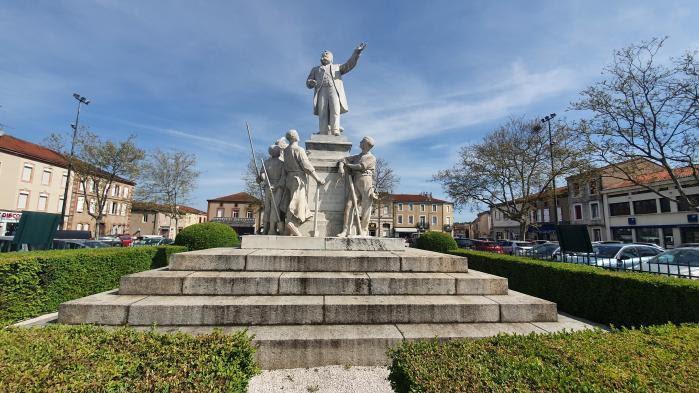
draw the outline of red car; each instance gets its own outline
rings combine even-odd
[[[122,234],[124,235],[119,235],[118,238],[121,242],[121,246],[124,247],[130,247],[133,241],[131,236],[127,234]]]
[[[472,247],[473,250],[481,251],[496,252],[494,253],[504,254],[504,250],[503,247],[494,242],[490,241],[483,241],[479,240],[475,241]]]

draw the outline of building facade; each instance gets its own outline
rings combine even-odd
[[[695,210],[685,201],[676,202],[671,199],[678,199],[679,192],[674,185],[665,171],[659,171],[640,177],[642,183],[647,183],[660,192],[663,197],[646,188],[627,181],[623,181],[612,184],[602,191],[605,219],[608,224],[605,230],[605,237],[610,240],[615,240],[625,242],[635,242],[654,243],[666,248],[672,248],[681,243],[699,243],[699,213]],[[699,184],[690,175],[684,176],[677,176],[686,194],[692,198],[694,203],[699,203]]]
[[[492,234],[492,221],[490,211],[479,212],[475,219],[469,224],[470,233],[473,239],[484,239],[491,238]]]
[[[208,220],[207,213],[194,208],[182,205],[178,205],[178,211],[181,213],[176,221],[168,212],[170,209],[166,206],[153,203],[139,202],[133,202],[129,224],[129,231],[132,236],[142,236],[155,235],[173,239],[180,230],[194,224],[206,222]]]
[[[102,210],[102,220],[100,228],[96,228],[96,220],[93,216],[97,208],[96,190],[90,179],[82,183],[76,175],[73,180],[70,209],[71,213],[67,221],[67,229],[90,231],[94,235],[105,235],[128,234],[133,194],[135,183],[126,179],[116,178],[106,191],[107,199]],[[83,192],[87,186],[87,193]]]
[[[207,217],[209,221],[220,222],[231,226],[239,234],[251,234],[258,233],[260,229],[261,213],[261,202],[250,194],[243,192],[233,194],[208,200]]]
[[[64,190],[68,178],[67,163],[63,156],[56,152],[30,142],[19,139],[4,133],[0,133],[0,181],[5,186],[4,191],[0,193],[0,235],[13,235],[23,211],[35,211],[60,214],[63,206]],[[66,218],[71,213],[67,211]],[[71,193],[69,192],[69,203]]]
[[[408,237],[412,234],[428,231],[444,232],[453,236],[454,212],[453,203],[433,197],[429,194],[392,194],[391,198],[393,217],[393,237]]]
[[[529,214],[526,220],[526,228],[525,233],[521,233],[520,222],[507,218],[504,212],[496,206],[491,209],[492,222],[491,237],[496,240],[556,240],[556,235],[554,221],[554,203],[553,196],[549,193],[534,197],[530,197],[528,202],[517,202],[520,203],[528,203],[530,206]],[[569,223],[569,201],[567,187],[561,187],[556,190],[556,198],[558,218],[558,224]]]

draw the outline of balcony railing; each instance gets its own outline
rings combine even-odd
[[[253,218],[226,217],[215,217],[210,220],[212,221],[227,224],[231,226],[238,227],[255,227],[255,219]]]

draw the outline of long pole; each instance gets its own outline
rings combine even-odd
[[[247,120],[245,123],[251,149],[254,167],[255,168],[256,176],[260,176],[260,173],[258,169],[256,161],[256,157],[252,140],[250,129]],[[261,197],[264,198],[264,193],[263,188],[261,184],[259,184],[260,192]]]
[[[263,160],[262,159],[260,160],[265,176],[266,182],[268,186],[270,193],[271,201],[274,207],[274,211],[277,217],[277,218],[278,223],[281,219],[280,214],[278,208],[278,206],[274,197],[274,191],[271,185],[271,184],[267,170]]]
[[[361,220],[359,213],[359,209],[353,180],[353,176],[349,173],[347,173],[348,179],[350,183],[350,187],[352,199],[354,206],[354,210],[357,220],[357,230],[359,236],[364,236]]]
[[[547,121],[548,125],[549,139],[549,146],[550,156],[552,175],[553,193],[554,205],[554,225],[558,225],[558,207],[556,189],[555,171],[553,151],[553,145],[551,127],[551,120]]]
[[[59,225],[61,229],[65,229],[64,226],[66,207],[68,200],[68,192],[71,178],[74,150],[75,141],[78,127],[80,111],[80,107],[83,101],[78,98],[78,103],[76,116],[76,120],[74,125],[72,125],[73,129],[70,154],[68,165],[68,170],[66,182],[64,188],[63,201],[61,210],[60,225]]]

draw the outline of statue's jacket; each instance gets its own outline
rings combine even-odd
[[[340,113],[346,113],[348,110],[348,106],[343,83],[342,76],[353,69],[357,64],[360,54],[355,51],[347,62],[343,64],[330,64],[330,68],[332,75],[332,79],[335,91],[337,92],[340,104]],[[316,82],[313,99],[314,115],[318,115],[318,108],[317,104],[318,100],[318,95],[321,88],[325,71],[325,67],[320,65],[313,68],[309,74],[307,80],[315,80]]]

